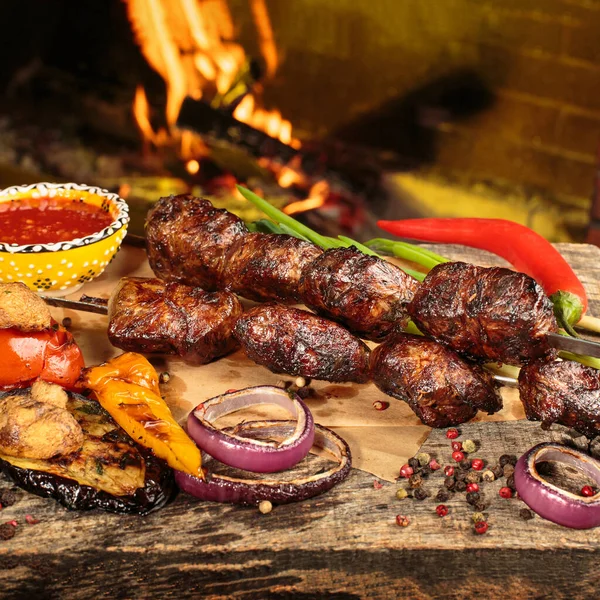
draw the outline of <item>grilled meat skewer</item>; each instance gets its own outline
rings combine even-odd
[[[519,394],[529,420],[541,421],[543,427],[548,427],[553,423],[558,423],[574,429],[591,439],[600,434],[600,371],[573,361],[546,361],[540,360],[523,367],[519,375]]]
[[[371,371],[374,383],[383,392],[407,403],[424,424],[438,428],[461,424],[473,418],[479,410],[492,414],[502,409],[502,399],[491,374],[478,365],[468,363],[455,352],[432,340],[410,334],[397,334],[390,337],[371,353]]]
[[[538,284],[530,276],[503,268],[486,268],[459,262],[439,264],[432,269],[417,290],[407,309],[411,317],[421,331],[463,355],[479,360],[495,361],[513,365],[520,365],[544,356],[553,357],[556,351],[550,346],[547,334],[557,331],[558,327],[553,312],[552,304]]]
[[[367,345],[338,324],[305,311],[276,304],[265,304],[253,308],[245,313],[239,318],[235,327],[234,334],[249,358],[276,373],[307,377],[335,382],[352,382],[363,383],[369,381],[369,349]]]

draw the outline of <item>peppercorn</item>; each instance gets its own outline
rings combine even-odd
[[[414,457],[413,457],[408,460],[408,465],[414,470],[418,469],[420,465],[419,466],[419,461]]]
[[[420,474],[416,473],[415,473],[408,478],[408,483],[410,488],[414,488],[413,489],[421,487],[422,483],[422,478]]]
[[[484,502],[480,500],[480,501],[473,505],[472,505],[475,510],[479,512],[482,512],[486,510],[487,506]]]
[[[468,492],[466,495],[466,499],[467,503],[473,505],[478,503],[480,499],[480,495],[478,492],[474,491],[472,492]]]
[[[419,500],[423,500],[427,498],[429,495],[426,490],[425,491],[422,487],[415,489],[414,495],[415,499]]]
[[[436,471],[440,469],[442,467],[441,466],[438,461],[434,458],[435,459],[431,459],[428,465],[429,469],[431,469],[431,471]]]
[[[441,517],[443,517],[447,515],[449,511],[447,507],[445,505],[441,504],[436,507],[436,513]]]
[[[62,323],[63,327],[68,328],[72,325],[72,319],[69,317],[65,317],[64,319],[63,317]]]
[[[431,460],[431,456],[427,453],[422,452],[424,453],[418,453],[415,457],[421,467],[427,466],[430,460]]]
[[[594,495],[595,493],[594,489],[591,486],[587,485],[582,487],[581,491],[581,495],[585,497],[590,497]]]
[[[503,467],[503,476],[507,478],[514,474],[514,467],[509,463]]]
[[[484,471],[481,474],[483,481],[489,482],[493,482],[496,478],[492,470],[488,469]]]
[[[413,476],[414,471],[413,467],[412,467],[407,464],[406,464],[401,467],[400,472],[400,477],[407,478],[409,478],[412,474]]]
[[[475,452],[477,448],[477,446],[474,441],[473,441],[469,439],[463,442],[462,447],[464,452],[470,453]]]
[[[514,475],[511,475],[511,476],[507,478],[507,482],[506,483],[509,488],[514,491],[516,490],[516,488],[514,480]]]
[[[462,450],[463,449],[462,444],[462,442],[458,441],[453,441],[451,444],[452,451],[454,452],[458,452]]]
[[[305,387],[298,388],[296,392],[296,393],[301,399],[305,399],[309,397],[311,395],[312,389],[307,386],[303,386]]]
[[[15,536],[16,531],[16,527],[8,523],[0,524],[0,540],[8,540]]]
[[[454,477],[450,476],[446,477],[444,481],[444,485],[446,488],[451,490],[455,488],[456,481]]]
[[[408,495],[408,494],[407,490],[403,488],[399,488],[396,493],[396,497],[398,500],[402,500],[405,499]]]
[[[471,465],[470,461],[466,458],[459,463],[459,468],[463,471],[468,471],[471,469]]]
[[[438,491],[436,496],[436,500],[442,503],[449,501],[450,495],[447,490],[446,490],[442,488]]]
[[[452,458],[455,462],[459,463],[463,460],[465,459],[465,455],[461,452],[460,451],[456,451],[452,453]]]
[[[457,481],[454,488],[456,490],[454,491],[462,492],[466,490],[466,483],[463,481]]]
[[[161,372],[159,376],[159,383],[168,383],[170,379],[170,375],[169,373],[165,371],[166,372]]]
[[[457,482],[458,481],[463,481],[465,480],[467,476],[467,472],[463,471],[457,471],[454,476]]]
[[[377,400],[373,402],[373,406],[376,410],[381,411],[386,410],[389,408],[390,404],[389,402],[378,400]]]
[[[446,433],[446,437],[449,439],[455,439],[459,436],[459,432],[458,429],[454,428],[449,428]]]
[[[471,466],[474,470],[478,471],[481,471],[484,467],[484,462],[481,458],[476,458],[471,460]]]
[[[468,483],[478,484],[481,480],[481,474],[477,471],[471,471],[467,472],[465,480]]]
[[[264,500],[259,503],[259,511],[263,514],[267,514],[271,512],[273,507],[271,502],[267,500]]]
[[[508,487],[501,487],[499,491],[499,495],[503,498],[507,499],[511,498],[513,494],[512,490]]]
[[[7,507],[15,504],[17,496],[15,492],[8,489],[0,490],[0,503],[3,507]]]
[[[519,515],[521,519],[526,520],[530,520],[534,518],[534,517],[533,513],[528,509],[524,508],[519,511]]]
[[[479,488],[480,490],[478,483],[472,482],[471,482],[467,484],[466,491],[469,492],[479,492]]]
[[[444,469],[444,473],[446,476],[450,476],[454,475],[454,467],[452,466],[446,466]]]
[[[487,522],[485,521],[477,521],[479,522],[475,523],[474,528],[476,533],[481,535],[486,533],[489,527]]]
[[[426,476],[432,473],[432,471],[429,465],[425,465],[425,466],[420,468],[419,471],[423,476]]]
[[[516,465],[517,459],[515,455],[511,455],[505,454],[500,457],[499,462],[500,466],[503,467],[507,464],[510,464],[514,466]]]
[[[503,467],[499,465],[496,465],[491,469],[496,479],[503,477]]]
[[[396,524],[401,527],[406,527],[409,525],[410,521],[408,517],[403,515],[397,515],[396,518]]]
[[[471,515],[472,522],[475,523],[483,521],[486,521],[486,518],[484,514],[480,512],[476,512]]]

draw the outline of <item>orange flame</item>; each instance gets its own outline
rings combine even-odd
[[[166,119],[172,138],[177,135],[174,128],[183,100],[187,95],[199,100],[209,89],[223,94],[230,89],[246,60],[243,48],[234,42],[235,28],[226,0],[126,0],[128,15],[137,40],[147,61],[165,79],[167,95]],[[281,117],[279,111],[270,111],[257,107],[254,97],[248,93],[233,113],[235,118],[265,132],[287,144],[299,145],[299,141],[292,139],[292,124]],[[267,8],[264,0],[251,0],[250,7],[259,38],[259,43],[265,62],[267,76],[272,77],[277,69],[278,56]],[[134,113],[137,124],[145,139],[157,145],[166,139],[154,131],[150,123],[147,97],[142,87],[138,86],[134,101]]]
[[[324,205],[329,195],[329,185],[325,179],[314,184],[310,189],[308,199],[292,202],[283,208],[283,212],[290,215],[318,208]]]

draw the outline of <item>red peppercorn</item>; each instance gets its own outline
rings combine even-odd
[[[373,485],[374,489],[378,490],[383,488],[383,484],[376,480],[374,480]]]
[[[410,521],[409,521],[408,517],[407,517],[403,515],[397,515],[396,518],[396,523],[397,525],[402,527],[406,527],[409,525]]]
[[[455,439],[459,436],[459,432],[458,429],[454,428],[449,428],[446,433],[446,437],[449,439]]]
[[[474,526],[475,532],[480,535],[486,533],[488,529],[488,523],[485,521],[478,521]]]
[[[428,466],[433,471],[439,470],[442,467],[436,459],[431,459]]]
[[[437,514],[441,517],[443,517],[447,515],[449,511],[446,505],[441,504],[437,506],[436,509]]]
[[[455,451],[461,451],[462,449],[462,442],[458,441],[453,441],[451,444],[452,450]]]
[[[454,475],[454,467],[449,465],[444,468],[444,472],[447,477],[450,477]]]
[[[381,411],[386,410],[389,408],[390,404],[389,402],[377,400],[373,402],[373,406],[376,410]]]
[[[587,485],[582,487],[581,491],[581,495],[585,497],[590,497],[594,495],[595,491],[591,486]]]
[[[471,467],[475,470],[479,471],[483,469],[484,467],[484,462],[482,459],[476,458],[471,461]]]
[[[478,492],[479,490],[479,485],[476,483],[468,483],[466,489],[467,492]]]
[[[508,487],[503,487],[499,489],[499,495],[503,498],[507,498],[505,499],[511,498],[513,494],[512,490]]]
[[[401,467],[400,472],[400,476],[406,478],[407,478],[414,474],[414,470],[410,465],[406,464]]]
[[[452,457],[454,461],[458,463],[465,459],[465,455],[460,451],[456,451],[452,453]]]

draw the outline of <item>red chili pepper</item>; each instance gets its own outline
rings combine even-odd
[[[578,323],[587,310],[588,302],[585,289],[570,266],[556,249],[545,238],[523,225],[505,219],[467,218],[424,218],[392,221],[378,221],[378,225],[383,229],[400,237],[425,241],[443,243],[455,243],[490,251],[504,258],[518,270],[531,276],[540,284],[553,302],[557,318],[560,324],[573,334],[572,325]]]

